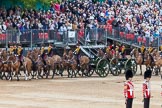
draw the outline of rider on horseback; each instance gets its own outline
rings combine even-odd
[[[142,57],[143,61],[142,59],[143,62],[141,63],[144,63],[144,54],[146,50],[144,43],[143,43],[139,51],[141,53]]]
[[[21,44],[18,45],[17,54],[20,61],[21,67],[23,64],[23,55],[22,57],[23,53],[23,49],[21,45]]]
[[[125,58],[125,46],[123,45],[121,45],[120,50],[122,58]]]
[[[154,48],[152,47],[152,43],[150,43],[149,46],[148,50],[149,54],[150,58],[151,56],[151,60],[152,62],[150,63],[154,63],[154,61],[153,57],[151,53],[153,52]]]
[[[150,44],[148,50],[149,54],[151,54],[153,52],[154,48],[153,49],[152,44]]]
[[[17,55],[17,51],[18,49],[16,44],[14,44],[13,49],[14,47],[13,51],[15,55]]]
[[[76,48],[73,53],[75,54],[77,58],[77,62],[78,66],[80,65],[79,61],[81,49],[80,51],[80,44],[78,42],[76,45]]]
[[[159,49],[160,53],[160,56],[162,56],[162,44]]]
[[[53,53],[53,48],[52,44],[49,44],[48,51],[48,56],[51,57],[52,57]]]
[[[45,65],[46,65],[45,56],[45,51],[44,44],[42,44],[41,49],[41,57],[44,64]]]
[[[14,53],[14,48],[12,43],[9,44],[10,49],[9,47],[9,53],[12,54]]]

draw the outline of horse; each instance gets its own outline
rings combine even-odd
[[[12,80],[12,74],[13,70],[12,67],[12,63],[11,59],[8,55],[8,52],[4,50],[1,52],[1,65],[0,63],[1,67],[0,68],[2,76],[1,77],[2,80],[4,76],[6,79],[6,80],[10,79],[8,80]],[[5,73],[9,73],[8,74],[6,77]],[[7,78],[8,75],[9,78]]]
[[[82,72],[82,77],[83,75],[84,73],[85,75],[88,74],[89,70],[89,65],[90,59],[86,56],[81,56],[79,60],[80,64],[80,69]],[[86,73],[83,71],[86,70]],[[79,73],[79,70],[78,71]]]
[[[21,64],[18,56],[13,54],[8,55],[10,56],[10,60],[12,63],[12,69],[14,73],[15,71],[15,76],[17,77],[17,81],[19,81],[19,75],[18,77],[19,73]]]
[[[68,66],[69,64],[68,71],[68,76],[69,78],[71,74],[71,78],[72,78],[74,74],[75,78],[77,73],[74,71],[77,71],[78,67],[77,69],[77,61],[74,55],[73,56],[73,52],[71,49],[68,53],[68,58],[67,56],[68,60]]]
[[[43,72],[44,64],[41,57],[40,56],[40,51],[38,49],[34,49],[31,53],[30,52],[28,56],[30,56],[30,60],[32,61],[32,69],[33,73],[32,77],[33,79],[35,75],[37,80],[38,79],[41,77],[42,79],[43,77],[41,74],[42,70]]]
[[[53,80],[55,73],[57,75],[61,74],[59,75],[63,76],[63,71],[61,63],[62,63],[62,58],[58,55],[54,55],[49,59],[50,63],[49,61],[51,69],[53,70],[52,78]],[[58,70],[58,74],[57,72]]]
[[[101,58],[104,56],[104,51],[103,53],[102,49],[98,49],[97,56]]]
[[[155,64],[154,68],[155,74],[156,75],[158,75],[160,73],[161,75],[161,69],[160,69],[162,65],[162,56],[159,54],[162,53],[157,51],[159,50],[154,50],[152,54],[154,58]]]
[[[152,57],[148,52],[147,50],[145,51],[144,56],[145,60],[143,62],[143,59],[142,54],[137,51],[139,50],[135,48],[131,51],[130,55],[134,57],[137,64],[138,65],[140,66],[140,73],[141,71],[140,75],[142,75],[142,65],[145,65],[146,67],[147,70],[149,67],[149,70],[152,65]]]

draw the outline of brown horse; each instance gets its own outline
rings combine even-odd
[[[38,79],[41,77],[42,79],[43,77],[41,74],[43,70],[44,66],[44,64],[41,57],[40,52],[40,50],[39,49],[35,49],[30,53],[31,55],[30,54],[30,59],[32,62],[32,66],[33,76],[32,74],[33,78],[32,76],[33,79],[35,75],[37,80]]]
[[[89,65],[90,59],[86,56],[81,56],[79,60],[80,64],[80,69],[82,72],[82,77],[84,73],[86,75],[87,75],[89,71]],[[78,71],[79,71],[79,70],[78,69]],[[85,73],[85,71],[86,71],[86,72]]]
[[[145,65],[147,70],[149,68],[152,66],[152,59],[151,55],[148,54],[148,51],[145,51],[144,56],[144,62],[143,59],[142,54],[138,52],[138,49],[134,48],[131,52],[131,54],[130,55],[134,57],[136,61],[137,65],[141,66],[140,67],[140,71],[141,71],[140,75],[142,75],[142,65]]]
[[[154,58],[155,64],[154,68],[155,74],[156,75],[160,74],[161,75],[162,75],[161,72],[162,60],[162,56],[159,54],[162,53],[157,51],[157,50],[154,50],[152,54]]]
[[[5,78],[6,76],[6,79],[7,81],[7,79],[12,80],[12,74],[13,70],[12,67],[12,63],[11,59],[8,55],[8,52],[4,50],[1,52],[2,61],[1,59],[1,65],[0,69],[2,73],[2,80],[4,76]],[[7,73],[8,73],[8,77],[9,77],[8,79],[7,76],[4,74]]]
[[[98,49],[97,56],[101,58],[104,56],[104,51],[103,53],[102,49]]]
[[[62,58],[58,55],[53,55],[52,57],[52,61],[51,65],[53,66],[51,66],[53,69],[53,73],[52,78],[54,78],[55,73],[57,75],[61,74],[59,75],[63,76],[62,61]]]
[[[74,55],[73,56],[73,52],[71,49],[68,53],[68,65],[69,63],[68,72],[68,77],[70,77],[70,74],[72,79],[73,75],[76,77],[77,72],[75,71],[78,71],[77,68],[78,70],[77,65],[77,61]]]
[[[17,77],[17,81],[19,81],[19,77],[18,74],[19,76],[20,66],[21,66],[20,61],[18,56],[13,54],[8,55],[10,56],[10,60],[12,61],[12,68],[14,73],[15,71],[15,76]]]

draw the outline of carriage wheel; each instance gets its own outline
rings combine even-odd
[[[134,75],[136,74],[137,70],[137,64],[135,60],[136,59],[128,59],[125,64],[125,70],[130,69],[131,69]]]
[[[100,59],[97,64],[96,68],[97,72],[96,73],[101,77],[106,77],[109,73],[109,64],[108,60],[104,59]]]
[[[121,70],[118,66],[118,59],[116,58],[112,58],[110,61],[110,70],[112,74],[112,75],[117,76],[121,73]]]

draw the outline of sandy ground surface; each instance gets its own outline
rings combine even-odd
[[[123,92],[123,86],[125,78],[124,75],[116,76],[109,75],[105,78],[100,78],[96,75],[92,76],[94,77],[86,78],[67,78],[67,75],[62,78],[59,76],[54,79],[43,79],[27,81],[22,80],[18,82],[14,80],[15,81],[11,81],[1,80],[0,83],[0,108],[125,108]],[[162,97],[160,94],[162,90],[161,88],[162,82],[162,81],[159,76],[152,76],[151,83],[152,90],[152,94],[153,98],[152,97],[150,105],[151,104],[150,108],[161,108],[162,102]],[[134,77],[135,93],[135,97],[136,97],[133,102],[133,108],[143,108],[142,95],[142,90],[143,76],[138,75]]]

